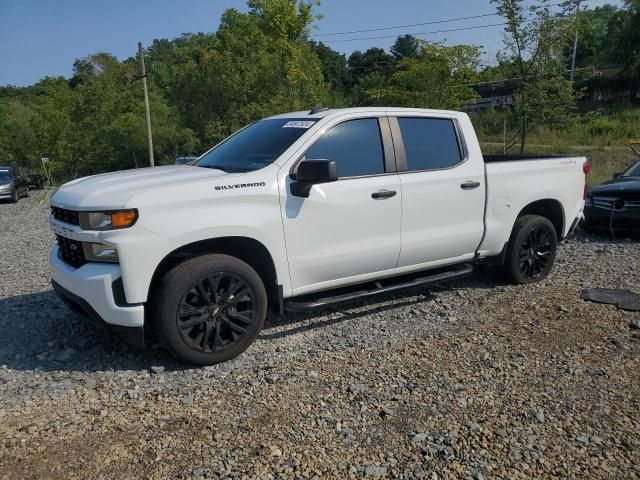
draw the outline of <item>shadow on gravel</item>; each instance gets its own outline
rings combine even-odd
[[[51,289],[43,292],[21,295],[0,299],[0,364],[16,370],[62,371],[77,372],[97,371],[148,370],[152,366],[163,366],[167,370],[184,370],[196,368],[182,363],[160,348],[150,347],[142,351],[134,350],[100,326],[86,317],[71,310],[60,301]],[[421,287],[342,304],[329,308],[301,313],[286,313],[282,315],[269,315],[264,328],[258,338],[266,341],[279,339],[299,333],[322,329],[343,322],[355,322],[365,317],[388,313],[394,310],[432,301],[439,291],[449,291],[459,288],[492,288],[499,284],[491,274],[479,273],[469,278],[449,283]]]
[[[17,296],[0,299],[0,364],[16,370],[64,371],[75,372],[121,370],[145,370],[154,365],[161,365],[168,369],[181,369],[190,368],[172,357],[162,349],[150,349],[143,351],[135,351],[107,332],[104,328],[87,318],[72,311],[61,302],[52,290],[42,292]]]
[[[424,295],[424,299],[403,301],[392,304],[379,305],[379,303],[389,301],[393,297],[380,295],[366,303],[360,302],[347,303],[328,308],[302,313],[286,313],[281,316],[271,316],[266,325],[268,327],[279,327],[283,325],[288,325],[293,327],[282,331],[270,333],[264,330],[257,338],[264,340],[271,340],[285,337],[295,334],[323,328],[346,321],[355,321],[361,318],[387,312],[395,309],[412,305],[436,298],[431,295]],[[371,307],[357,312],[345,311],[356,308],[362,308],[366,306]],[[409,291],[406,295],[412,295]],[[331,316],[335,313],[339,316]],[[414,290],[413,295],[417,294]]]
[[[161,366],[168,370],[185,370],[193,368],[178,361],[162,349],[150,348],[144,351],[135,351],[86,318],[68,309],[50,289],[42,292],[20,295],[0,299],[0,364],[15,370],[32,370],[46,372],[125,371],[140,371],[149,370],[151,366]],[[425,286],[351,302],[320,310],[302,313],[287,313],[281,316],[270,315],[259,339],[265,341],[276,341],[295,334],[317,331],[346,322],[353,322],[356,329],[358,320],[379,315],[389,316],[396,309],[406,314],[409,308],[433,301],[441,293],[465,289],[490,290],[496,288],[504,288],[505,284],[490,267],[480,268],[473,276],[450,283]],[[568,240],[577,245],[593,242],[615,247],[631,240],[611,240],[604,236],[579,232]],[[230,368],[244,361],[240,358],[225,365]],[[254,351],[258,358],[268,352]]]

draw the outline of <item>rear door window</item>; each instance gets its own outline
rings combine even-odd
[[[400,127],[406,155],[408,171],[434,170],[453,167],[462,161],[462,154],[454,123],[451,119],[408,117],[397,118]]]

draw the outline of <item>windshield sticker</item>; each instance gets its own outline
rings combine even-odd
[[[313,121],[289,121],[281,128],[300,128],[307,129],[314,125],[317,122]]]

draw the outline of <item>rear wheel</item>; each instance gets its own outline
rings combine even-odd
[[[255,339],[262,327],[267,311],[267,297],[265,288],[258,274],[246,263],[232,256],[215,254],[195,257],[175,267],[164,276],[152,302],[157,334],[161,342],[180,358],[190,363],[201,365],[209,365],[229,360],[244,352]]]
[[[28,188],[27,186],[25,189],[25,193],[24,196],[25,198],[29,198],[30,194],[29,186]]]
[[[504,269],[508,279],[514,283],[522,284],[538,282],[547,277],[553,265],[555,259],[557,247],[557,238],[554,226],[548,219],[535,215],[525,215],[516,221],[508,247],[507,255],[505,260]]]

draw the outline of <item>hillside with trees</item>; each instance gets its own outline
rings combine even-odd
[[[172,163],[177,156],[198,154],[244,125],[267,115],[310,108],[317,103],[333,106],[387,105],[452,109],[471,108],[495,85],[508,89],[513,102],[501,108],[490,108],[472,113],[483,140],[501,142],[506,124],[515,150],[528,151],[528,144],[551,138],[569,144],[624,144],[629,137],[640,137],[640,0],[626,0],[622,9],[609,5],[575,14],[576,1],[557,3],[539,0],[534,7],[522,0],[495,0],[491,2],[505,23],[504,47],[491,67],[481,65],[481,46],[433,43],[410,35],[399,36],[389,52],[376,47],[347,56],[312,38],[312,27],[320,21],[320,1],[287,0],[249,0],[246,14],[231,8],[223,14],[217,32],[185,34],[175,39],[157,39],[146,49],[145,62],[147,67],[155,156],[160,164]],[[138,60],[134,57],[121,61],[104,51],[75,60],[72,78],[46,77],[30,87],[0,87],[0,164],[9,164],[25,171],[37,171],[42,156],[50,157],[52,173],[57,181],[102,172],[148,165],[146,126]],[[569,75],[575,30],[579,37],[574,80]]]

